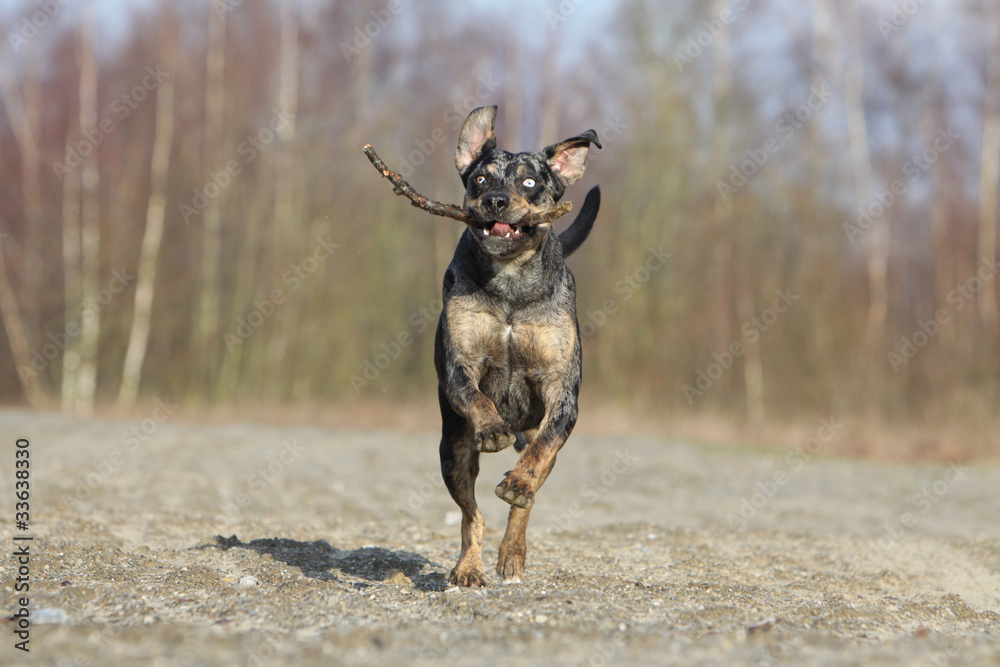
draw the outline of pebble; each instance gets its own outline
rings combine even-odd
[[[771,630],[773,626],[778,620],[774,617],[770,617],[757,622],[749,626],[746,630],[747,635],[751,635],[758,632]]]
[[[252,588],[260,585],[260,582],[254,577],[250,575],[244,575],[239,578],[237,583],[238,587],[244,589],[248,588]]]
[[[549,620],[547,615],[543,614],[540,614],[534,617],[535,622],[541,624],[545,623]]]
[[[400,569],[392,569],[382,583],[387,585],[400,586],[412,586],[413,584],[412,580]]]
[[[67,623],[69,619],[68,615],[64,610],[57,608],[41,608],[30,613],[31,622],[38,624],[62,624]]]

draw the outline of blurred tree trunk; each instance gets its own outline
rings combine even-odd
[[[286,121],[277,130],[275,194],[273,203],[272,248],[275,260],[274,283],[279,286],[283,272],[291,263],[302,263],[310,241],[309,230],[298,225],[295,207],[298,182],[296,171],[297,148],[296,143],[296,120],[298,108],[299,59],[299,25],[298,0],[283,0],[281,5],[280,32],[280,56],[278,106]],[[301,328],[304,294],[301,289],[288,295],[289,300],[273,329],[274,336],[267,349],[268,377],[282,386],[294,380],[294,374],[287,371],[295,366],[287,361],[295,353],[291,349],[298,338],[296,334]]]
[[[949,203],[954,191],[952,171],[943,158],[934,163],[934,194],[930,205],[932,254],[933,258],[934,284],[933,310],[952,307],[947,301],[947,295],[956,282],[953,241],[949,228]],[[943,88],[939,70],[932,65],[933,91],[926,103],[924,119],[924,132],[928,145],[932,145],[938,129],[946,115],[941,102]],[[958,362],[956,343],[958,322],[940,328],[941,346],[953,364]]]
[[[736,227],[733,214],[733,199],[715,196],[715,216],[719,231],[716,242],[714,255],[717,291],[716,304],[716,334],[715,349],[724,355],[729,350],[734,330],[732,316],[734,306],[740,321],[749,321],[755,312],[753,279],[749,266],[750,242],[748,230]],[[731,132],[734,102],[732,92],[732,69],[728,28],[717,35],[713,49],[715,70],[713,83],[715,112],[714,151],[715,173],[726,176],[733,158]],[[747,415],[754,424],[760,423],[764,415],[763,374],[759,340],[742,336],[745,404]],[[730,7],[728,0],[712,0],[711,11],[713,16],[719,16]]]
[[[844,79],[844,94],[851,158],[858,206],[867,207],[871,203],[874,192],[874,182],[864,104],[864,54],[859,15],[860,11],[858,0],[854,0],[851,5],[845,32],[848,36],[847,68]],[[885,220],[876,219],[867,234],[868,248],[867,275],[869,294],[869,304],[866,328],[866,339],[869,349],[880,353],[884,338],[888,296],[887,289],[888,222],[889,212],[885,211]]]
[[[523,122],[524,102],[522,94],[522,87],[524,79],[523,66],[521,57],[522,45],[511,42],[505,50],[504,102],[503,115],[505,120],[503,137],[498,135],[500,142],[516,151],[522,150],[523,140]],[[547,140],[543,136],[542,141]]]
[[[265,208],[268,192],[266,187],[256,187],[248,205],[242,208],[243,238],[236,264],[236,277],[228,322],[236,323],[244,314],[252,298],[259,266],[259,231],[263,219],[274,211]],[[249,379],[240,377],[240,370],[244,357],[250,358],[252,349],[259,343],[260,331],[254,331],[251,336],[240,343],[226,344],[226,350],[222,355],[222,361],[215,393],[220,400],[235,397],[237,385],[242,382],[247,390],[253,391]]]
[[[39,123],[42,117],[40,102],[40,90],[38,68],[41,58],[29,44],[24,63],[23,96],[18,84],[15,64],[13,59],[6,60],[6,65],[0,73],[0,93],[11,129],[21,157],[21,183],[24,206],[23,225],[25,231],[24,250],[24,279],[22,289],[24,297],[24,304],[19,310],[24,331],[38,331],[42,325],[44,296],[47,287],[44,272],[51,264],[43,260],[44,254],[42,248],[45,242],[42,214],[42,200],[40,172]]]
[[[978,261],[991,261],[996,258],[997,220],[997,191],[1000,172],[1000,47],[994,42],[989,45],[990,52],[987,73],[987,87],[981,155],[979,227],[978,232]],[[995,280],[983,280],[983,287],[978,296],[979,312],[986,330],[987,339],[994,340],[997,335],[998,315],[996,297]]]
[[[542,85],[540,119],[540,138],[539,145],[546,145],[562,139],[559,126],[560,108],[560,83],[558,67],[559,41],[560,31],[557,31],[546,40],[545,51],[542,61]],[[607,141],[609,137],[601,137],[602,141]]]
[[[31,367],[31,354],[15,291],[8,279],[4,254],[4,233],[0,231],[0,311],[14,362],[18,369],[18,375],[25,394],[31,406],[37,408],[46,407],[48,400],[37,379],[37,374]]]
[[[88,155],[82,157],[81,172],[80,258],[80,293],[83,306],[87,309],[81,322],[79,348],[79,370],[73,411],[81,415],[92,415],[96,397],[100,324],[99,294],[100,250],[99,166],[96,152],[98,146],[93,146]],[[84,5],[81,32],[80,86],[79,91],[80,136],[86,141],[89,136],[98,136],[97,122],[98,110],[98,61],[96,41],[97,23],[97,2],[90,0]]]
[[[219,325],[221,280],[220,275],[220,258],[222,242],[221,209],[221,196],[211,199],[204,213],[199,283],[199,295],[195,317],[195,360],[196,386],[198,393],[209,396],[213,394],[212,385],[219,368],[219,351],[220,329]],[[223,127],[225,90],[223,78],[225,67],[226,22],[221,13],[209,6],[208,34],[205,87],[206,115],[203,142],[203,174],[207,176],[221,159],[221,140]]]
[[[884,375],[883,354],[888,306],[888,263],[890,210],[886,209],[880,217],[872,216],[872,225],[864,234],[863,242],[867,244],[867,267],[866,276],[868,296],[865,336],[865,353],[861,360],[861,376],[865,385],[864,400],[869,409],[878,409],[882,403],[875,398],[880,395]],[[847,9],[847,16],[841,27],[847,52],[843,86],[845,111],[857,207],[866,209],[872,204],[874,195],[874,182],[867,125],[864,106],[864,55],[859,0],[852,0]]]
[[[151,158],[151,194],[147,205],[146,226],[142,240],[135,293],[132,325],[125,356],[118,399],[120,407],[130,407],[137,397],[142,367],[148,343],[158,259],[163,233],[166,198],[174,123],[174,94],[176,75],[176,31],[172,17],[162,23],[160,41],[160,60],[165,71],[169,74],[158,87],[157,96],[154,142]]]
[[[0,232],[0,306],[15,362],[19,369],[19,378],[29,402],[37,408],[47,401],[40,374],[30,368],[30,344],[28,332],[39,330],[45,283],[40,278],[42,271],[50,263],[42,261],[41,245],[44,241],[41,212],[40,159],[37,124],[41,117],[39,102],[39,88],[37,70],[38,56],[30,51],[25,59],[24,94],[20,92],[13,60],[7,61],[6,71],[0,72],[0,95],[3,99],[5,111],[21,156],[21,182],[24,205],[23,226],[25,230],[24,255],[24,282],[22,289],[25,299],[24,307],[19,304],[16,292],[9,281],[2,253],[3,232]]]
[[[78,381],[80,370],[80,346],[79,331],[84,317],[82,297],[80,210],[81,175],[74,169],[63,175],[62,211],[63,223],[62,249],[64,281],[64,325],[67,335],[62,362],[62,373],[60,394],[63,411],[73,412],[76,406]],[[78,124],[71,117],[66,135],[67,156],[79,136]]]

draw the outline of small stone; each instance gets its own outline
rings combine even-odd
[[[534,619],[536,623],[543,624],[545,623],[549,620],[547,615],[543,614],[538,614]]]
[[[36,624],[62,624],[67,623],[69,619],[68,615],[64,610],[57,608],[41,608],[30,613],[30,621]]]
[[[238,587],[244,589],[256,587],[260,585],[260,581],[251,575],[244,575],[239,578],[237,585]]]
[[[749,626],[746,631],[747,635],[752,635],[758,632],[767,631],[771,630],[773,626],[778,620],[774,617],[770,617],[762,620]]]
[[[387,576],[383,581],[383,584],[397,586],[412,586],[413,584],[412,580],[408,577],[405,574],[402,570],[394,569],[389,572]]]

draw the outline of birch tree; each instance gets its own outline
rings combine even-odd
[[[295,203],[298,182],[296,176],[296,119],[298,107],[299,57],[299,25],[298,0],[283,0],[281,7],[280,56],[278,105],[284,121],[277,130],[278,145],[276,149],[276,173],[272,230],[274,235],[272,246],[277,264],[274,276],[279,279],[287,263],[297,261],[296,256],[302,249],[306,230],[296,230]],[[304,294],[299,292],[292,295],[283,317],[279,321],[268,358],[270,374],[275,380],[282,375],[289,355],[289,348],[296,339],[295,333],[299,328]]]
[[[160,57],[165,76],[157,91],[156,115],[151,163],[151,193],[147,204],[146,225],[143,235],[138,268],[131,330],[127,345],[118,399],[120,407],[128,407],[133,404],[138,393],[141,371],[148,344],[158,258],[163,234],[167,187],[174,123],[174,94],[176,74],[176,39],[173,21],[168,19],[161,26]]]
[[[847,61],[844,77],[844,97],[851,161],[855,187],[856,200],[859,207],[868,207],[875,191],[867,125],[864,107],[864,57],[859,0],[852,0],[846,9],[847,17],[841,33],[846,35]],[[872,358],[879,356],[884,342],[885,326],[888,309],[888,289],[887,285],[889,238],[888,222],[891,213],[885,211],[883,219],[876,219],[866,234],[867,248],[867,278],[869,301],[866,322],[866,343]]]
[[[79,289],[81,305],[79,352],[79,367],[72,410],[77,414],[88,415],[92,413],[96,397],[98,352],[100,328],[99,288],[100,254],[100,221],[99,172],[96,152],[98,147],[90,144],[90,149],[82,151],[79,230],[80,236],[80,262]],[[97,18],[97,2],[90,0],[84,5],[81,32],[80,50],[79,125],[81,142],[88,141],[87,137],[97,136],[98,110],[97,94],[98,72],[98,58],[96,44]]]

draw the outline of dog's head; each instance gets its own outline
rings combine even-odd
[[[602,147],[595,132],[591,130],[535,152],[511,153],[497,148],[494,127],[497,106],[474,109],[463,124],[455,157],[456,165],[466,189],[464,207],[473,214],[473,221],[466,224],[484,251],[499,259],[510,259],[538,246],[551,228],[551,223],[527,224],[524,219],[531,213],[545,212],[555,207],[567,187],[583,176],[590,143]]]

